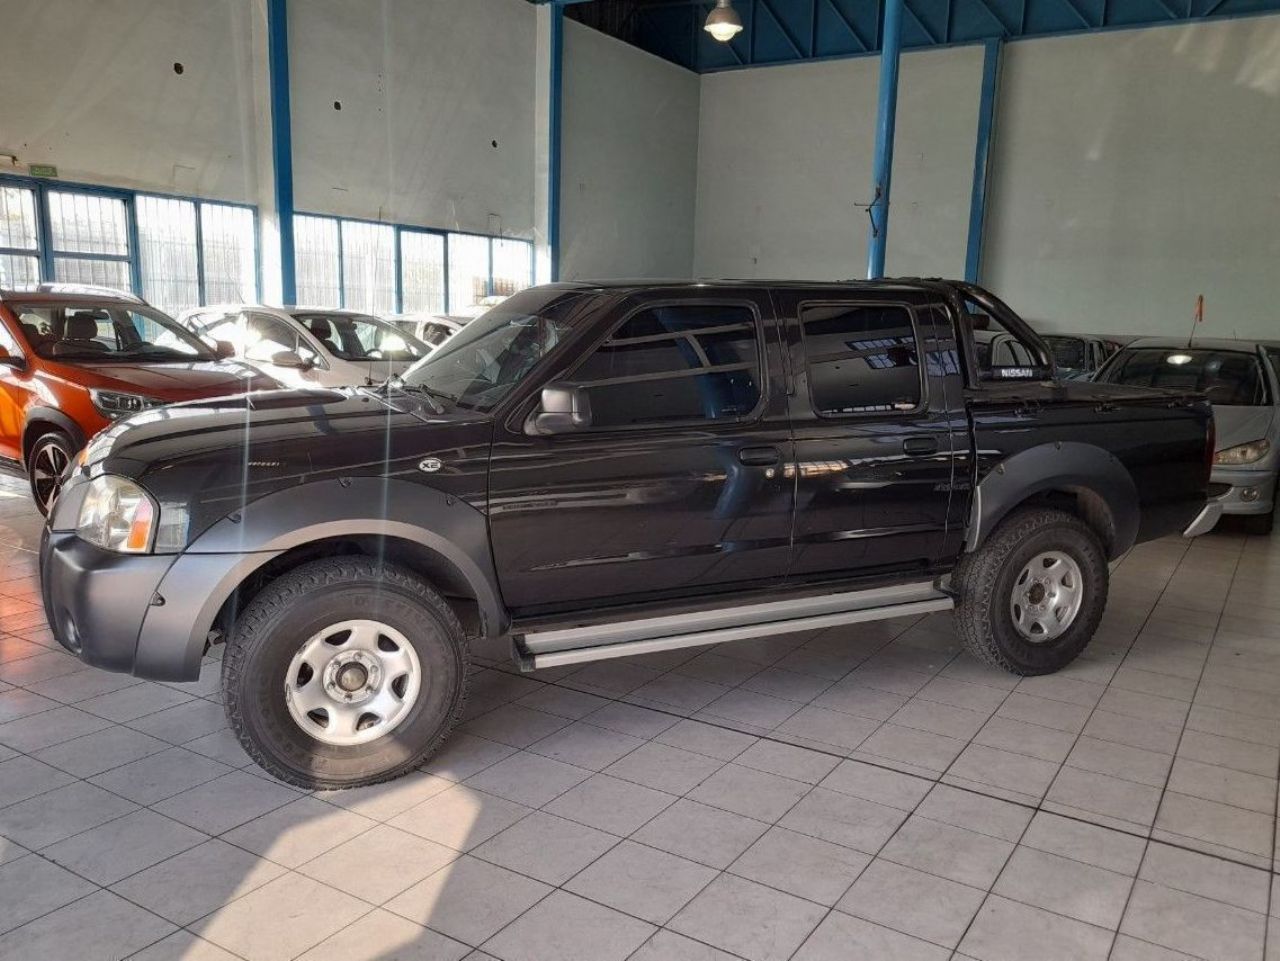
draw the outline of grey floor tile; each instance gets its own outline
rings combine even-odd
[[[228,766],[180,747],[172,747],[167,750],[149,755],[90,778],[91,783],[141,804],[150,805],[232,772]]]
[[[1091,713],[1090,709],[1080,705],[1014,692],[1009,695],[997,712],[997,716],[1018,720],[1074,734],[1080,733]]]
[[[1174,764],[1168,782],[1168,790],[1267,814],[1274,814],[1277,794],[1277,781],[1275,776],[1260,776],[1180,757]]]
[[[728,763],[688,793],[688,797],[693,800],[760,820],[772,823],[780,818],[812,788],[809,784],[732,763]]]
[[[460,853],[445,846],[380,823],[368,831],[329,850],[300,866],[299,872],[373,904],[381,904],[458,858]]]
[[[60,706],[59,701],[22,688],[14,688],[0,693],[0,724],[7,724],[16,720],[52,710]]]
[[[537,754],[593,771],[599,771],[646,743],[643,739],[596,726],[590,723],[578,721],[532,744],[527,750]]]
[[[896,724],[950,737],[967,740],[972,738],[990,718],[992,711],[976,711],[951,706],[937,702],[923,699],[917,696],[908,702],[892,716],[891,721]]]
[[[1259,913],[1267,913],[1271,878],[1268,872],[1153,841],[1148,847],[1139,875],[1142,879],[1165,887],[1219,901]]]
[[[983,889],[990,888],[1014,848],[1011,842],[917,816],[908,819],[884,847],[882,857],[900,864]]]
[[[456,785],[407,810],[389,821],[390,825],[459,851],[469,850],[510,826],[526,815],[530,809],[520,804],[461,785]]]
[[[113,885],[113,889],[129,900],[178,925],[186,925],[286,873],[282,867],[250,854],[222,841],[214,839],[179,854]]]
[[[557,891],[522,915],[513,923],[483,945],[484,950],[505,961],[623,961],[651,936],[655,929],[652,925],[563,891]]]
[[[1186,730],[1178,747],[1178,757],[1214,764],[1256,775],[1268,776],[1280,770],[1280,748],[1192,730]]]
[[[740,961],[730,954],[665,929],[660,929],[632,955],[629,961]]]
[[[659,743],[652,742],[637,749],[605,769],[606,774],[671,794],[682,795],[690,791],[725,764],[720,759]]]
[[[171,747],[167,742],[121,726],[110,726],[103,730],[37,751],[34,755],[37,759],[80,778],[88,778],[147,756],[167,750]]]
[[[1075,735],[1047,727],[996,715],[989,720],[974,738],[974,743],[1026,755],[1046,761],[1061,763],[1067,757],[1076,741]]]
[[[820,783],[823,788],[851,795],[909,812],[914,809],[929,792],[934,784],[927,779],[852,760],[844,760]]]
[[[110,722],[71,706],[63,706],[14,720],[0,725],[0,744],[21,752],[29,754],[41,749],[109,727]]]
[[[1109,961],[1198,961],[1192,956],[1122,934],[1118,934],[1116,938]]]
[[[255,775],[241,772],[232,772],[153,805],[160,812],[209,834],[220,834],[299,797],[299,791]]]
[[[1113,929],[1118,927],[1132,883],[1132,877],[1064,857],[1027,847],[1019,847],[1010,858],[992,890],[995,894],[1101,927]]]
[[[1073,810],[1113,819],[1145,828],[1153,824],[1162,793],[1159,788],[1102,774],[1084,771],[1070,767],[1063,767],[1046,795],[1046,800]]]
[[[1239,713],[1232,710],[1198,704],[1194,704],[1188,716],[1187,723],[1188,729],[1276,747],[1280,745],[1280,722]]]
[[[985,835],[1010,841],[1018,841],[1031,818],[1031,812],[1027,807],[944,784],[937,784],[915,810],[920,816]]]
[[[653,740],[662,744],[725,761],[733,760],[749,747],[760,740],[757,736],[745,733],[720,724],[712,724],[690,719],[681,719],[655,736]]]
[[[1073,859],[1131,877],[1137,874],[1147,844],[1146,839],[1040,810],[1036,813],[1020,842],[1027,847]]]
[[[1082,735],[1065,763],[1075,768],[1129,780],[1160,788],[1165,785],[1173,759],[1171,755],[1151,751],[1111,741],[1105,741]]]
[[[517,703],[524,707],[573,720],[580,720],[611,703],[605,698],[555,685],[548,684],[520,698]]]
[[[818,787],[814,789],[792,808],[780,821],[779,825],[794,831],[871,854],[876,853],[894,833],[906,818],[906,813],[896,808]]]
[[[620,702],[606,702],[603,706],[583,719],[596,726],[637,737],[646,739],[655,737],[678,723],[678,719],[668,714]]]
[[[472,850],[474,856],[552,885],[560,885],[606,852],[618,842],[618,838],[582,824],[536,810],[523,819]]]
[[[992,895],[983,905],[959,947],[961,953],[983,961],[1026,961],[1033,958],[1037,961],[1102,961],[1107,958],[1112,940],[1111,931]]]
[[[122,816],[137,809],[137,805],[84,782],[75,782],[50,792],[7,807],[0,811],[0,833],[29,849],[36,850]]]
[[[466,786],[530,807],[542,806],[591,776],[592,771],[535,754],[519,752],[468,778]]]
[[[469,721],[460,728],[461,732],[477,736],[516,748],[524,748],[570,723],[569,719],[540,711],[536,711],[516,704],[507,704]]]
[[[841,713],[862,717],[871,720],[886,721],[909,700],[909,696],[866,686],[853,674],[835,684],[813,701],[813,706]]]
[[[967,682],[947,676],[938,676],[931,680],[919,693],[917,697],[956,707],[989,715],[998,709],[1006,696],[1007,692],[986,685]]]
[[[298,961],[457,961],[471,951],[468,946],[386,911],[377,910],[367,914],[301,955]]]
[[[1121,928],[1123,933],[1176,950],[1180,950],[1210,961],[1236,961],[1261,958],[1265,933],[1265,916],[1144,881],[1140,879],[1135,885]]]
[[[597,774],[561,795],[544,808],[548,812],[620,836],[628,836],[677,800],[675,796],[602,774]]]
[[[151,682],[145,682],[76,702],[77,706],[83,710],[115,722],[129,722],[191,700],[191,696],[167,686]]]
[[[634,840],[648,845],[715,868],[724,869],[764,834],[769,825],[752,819],[688,800],[682,799],[665,810],[633,835]]]
[[[8,931],[96,891],[95,885],[37,855],[28,854],[0,865],[0,933]]]
[[[367,831],[378,823],[352,812],[310,797],[301,797],[225,833],[222,837],[230,843],[290,868],[294,868]]]
[[[0,936],[0,957],[24,959],[75,959],[79,961],[114,961],[131,954],[174,931],[173,925],[105,890],[100,890],[78,901],[69,904]]]
[[[823,907],[803,899],[731,875],[720,875],[672,919],[668,928],[753,961],[786,961],[817,926],[827,912]]]
[[[955,948],[986,896],[985,891],[877,858],[836,905],[841,911],[948,948]]]
[[[315,792],[316,798],[376,821],[386,821],[422,802],[452,787],[454,782],[444,778],[419,772],[413,772],[394,780],[367,787],[340,790]]]
[[[826,917],[794,956],[794,961],[947,961],[951,951],[939,946],[840,912],[833,912]]]
[[[458,783],[516,752],[516,748],[493,740],[456,730],[442,748],[421,770]]]
[[[137,953],[129,956],[128,961],[240,961],[236,956],[219,947],[184,930],[180,929]]]
[[[1132,717],[1103,710],[1096,710],[1089,719],[1084,730],[1085,735],[1101,740],[1130,746],[1171,756],[1177,748],[1181,729],[1179,725],[1164,723],[1160,721]]]
[[[16,756],[0,762],[0,809],[72,783],[74,779],[61,770],[26,756]]]
[[[551,889],[545,884],[468,856],[462,856],[385,903],[387,910],[470,945],[480,944],[542,899]]]
[[[959,755],[966,745],[964,740],[901,726],[887,721],[857,747],[859,752],[881,758],[903,762],[913,767],[940,773],[946,770]]]
[[[947,778],[958,778],[974,784],[1003,789],[1038,800],[1048,789],[1059,769],[1058,764],[1025,755],[977,744],[969,744],[947,770]]]
[[[734,759],[736,764],[811,784],[820,783],[840,762],[840,758],[830,754],[769,740],[762,739],[746,749]]]
[[[565,885],[565,890],[658,925],[664,924],[718,875],[715,869],[630,841],[624,841],[584,869]]]
[[[830,842],[774,826],[729,866],[729,872],[828,906],[833,905],[852,884],[870,861],[870,855]]]
[[[190,925],[194,933],[249,961],[293,958],[347,927],[368,911],[368,906],[352,897],[304,876],[290,873],[269,882]],[[288,918],[290,923],[280,923],[281,918]]]
[[[212,733],[228,726],[225,711],[220,703],[196,698],[154,713],[150,713],[131,722],[130,727],[175,744],[181,744]]]
[[[44,848],[42,854],[53,861],[102,886],[106,886],[208,840],[207,835],[147,809],[141,809]]]
[[[845,713],[814,704],[802,708],[777,727],[776,734],[787,735],[846,753],[858,747],[880,727],[882,721]]]
[[[1155,824],[1158,830],[1264,858],[1272,857],[1271,849],[1275,820],[1274,816],[1203,799],[1183,795],[1170,790],[1165,792]]]
[[[712,683],[676,674],[664,674],[637,688],[629,697],[683,711],[692,712],[702,709],[729,690],[726,685]]]

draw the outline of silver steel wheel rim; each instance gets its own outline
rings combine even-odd
[[[36,450],[32,465],[32,478],[37,500],[47,509],[51,507],[59,491],[62,475],[68,463],[68,457],[58,444],[50,442],[42,445]]]
[[[1071,627],[1081,608],[1084,596],[1084,588],[1081,568],[1073,558],[1061,551],[1046,551],[1035,556],[1023,569],[1015,580],[1010,601],[1010,612],[1015,628],[1023,638],[1033,643],[1044,643],[1056,639]]]
[[[376,620],[357,619],[338,622],[313,635],[301,647],[290,663],[285,682],[286,703],[293,720],[304,732],[322,743],[337,746],[354,746],[368,743],[390,734],[400,725],[413,707],[421,691],[422,669],[415,648],[400,631]]]

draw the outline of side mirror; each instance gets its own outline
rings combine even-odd
[[[9,367],[15,370],[25,370],[27,365],[25,358],[15,355],[10,354],[4,346],[0,346],[0,367]]]
[[[276,366],[293,369],[304,370],[310,369],[312,365],[311,362],[304,359],[295,351],[289,350],[284,350],[271,355],[271,363]]]
[[[225,359],[234,358],[236,354],[235,346],[231,342],[224,340],[215,340],[215,352],[218,359]]]
[[[540,407],[532,413],[525,432],[537,435],[550,435],[582,431],[591,427],[591,411],[589,395],[583,387],[567,383],[556,383],[542,388]]]

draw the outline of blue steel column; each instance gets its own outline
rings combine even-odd
[[[884,0],[884,17],[881,50],[875,153],[873,171],[873,197],[870,213],[871,222],[868,245],[868,278],[875,279],[884,275],[889,217],[889,206],[896,114],[903,0]]]
[[[980,277],[983,239],[987,201],[988,176],[1002,44],[997,38],[985,42],[983,73],[980,99],[966,258],[965,280],[976,284]]]
[[[271,106],[272,155],[274,173],[275,197],[280,253],[282,304],[296,304],[296,266],[293,216],[294,210],[291,134],[290,89],[287,20],[287,0],[267,0],[269,79]]]
[[[561,150],[562,144],[562,79],[564,32],[564,3],[553,0],[550,11],[550,82],[548,112],[548,152],[547,235],[550,281],[559,281],[560,265]]]

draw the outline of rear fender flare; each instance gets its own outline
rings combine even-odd
[[[1094,445],[1077,442],[1056,442],[1025,449],[1001,462],[977,484],[971,508],[965,546],[966,552],[977,550],[999,523],[1020,504],[1039,494],[1054,491],[1085,495],[1094,503],[1105,507],[1106,517],[1102,519],[1108,528],[1105,539],[1109,557],[1113,559],[1128,550],[1134,543],[1139,529],[1140,501],[1136,486],[1127,468],[1111,453]]]

